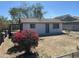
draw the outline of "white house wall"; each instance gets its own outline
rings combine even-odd
[[[40,34],[44,34],[45,32],[45,24],[36,24],[35,27],[36,28],[32,30],[34,30]],[[30,29],[30,24],[23,24],[23,30]]]
[[[36,24],[36,31],[40,34],[44,34],[45,32],[45,24]]]
[[[46,31],[45,24],[39,23],[41,24],[35,24],[35,29],[32,30],[34,30],[40,34],[47,34],[51,33],[49,34],[57,33],[61,33],[62,31],[62,24],[60,23],[59,25],[59,29],[55,29],[53,28],[53,24],[51,24],[53,23],[49,24],[49,33],[46,33]],[[30,29],[30,24],[28,24],[24,23],[23,26],[23,30]]]
[[[24,22],[23,26],[23,30],[30,29],[30,28],[29,24],[25,24]]]
[[[52,33],[61,33],[62,31],[62,24],[60,22],[59,27],[58,29],[54,29],[53,26],[53,24],[49,24],[49,27],[50,33],[54,34]]]

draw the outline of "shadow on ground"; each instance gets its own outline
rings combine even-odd
[[[18,56],[15,57],[17,58],[38,58],[38,53],[36,52],[37,53],[32,53],[30,52],[29,54],[25,53]]]
[[[39,56],[37,52],[33,53],[32,52],[26,53],[26,52],[22,54],[14,57],[19,58],[37,58]],[[7,50],[7,54],[18,53],[16,52],[20,52],[24,51],[15,46],[12,47]]]
[[[42,35],[38,35],[41,37],[52,36],[62,35],[67,34],[63,32],[61,33],[56,33],[50,34]]]
[[[16,52],[20,52],[22,51],[18,48],[20,47],[14,46],[12,47],[7,50],[7,54],[18,53]]]

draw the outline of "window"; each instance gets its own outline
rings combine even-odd
[[[54,29],[58,29],[59,28],[59,24],[58,23],[54,23],[53,26]]]
[[[35,24],[30,24],[30,28],[35,28]]]

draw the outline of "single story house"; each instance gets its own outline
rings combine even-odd
[[[21,22],[22,26],[21,26],[23,30],[29,29],[33,29],[32,30],[37,32],[41,35],[47,35],[54,34],[58,34],[62,33],[62,22],[60,20],[56,19],[40,19],[34,18],[31,18],[27,19],[22,19]]]

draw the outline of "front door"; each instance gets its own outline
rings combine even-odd
[[[46,24],[45,28],[46,27],[45,29],[46,33],[49,33],[49,24]]]

